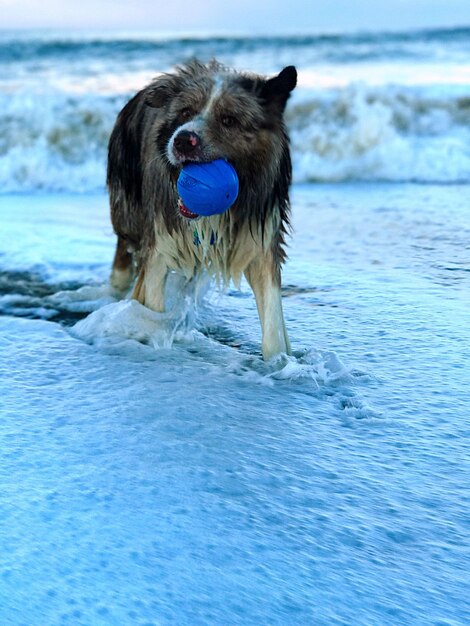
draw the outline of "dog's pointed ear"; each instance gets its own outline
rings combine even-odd
[[[282,113],[284,111],[286,104],[291,92],[295,87],[297,83],[297,72],[295,66],[287,66],[278,75],[266,81],[261,90],[261,96],[264,101],[269,104],[272,103],[276,104]]]
[[[146,88],[145,103],[149,106],[155,108],[159,108],[163,106],[171,99],[176,96],[179,91],[174,76],[169,74],[164,74],[155,80]]]

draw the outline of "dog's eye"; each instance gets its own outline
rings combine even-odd
[[[192,116],[193,118],[194,113],[193,109],[190,107],[186,107],[180,111],[180,115],[182,119],[190,119]]]
[[[222,124],[226,127],[229,128],[234,126],[237,124],[237,120],[234,116],[230,115],[224,115],[221,120]]]

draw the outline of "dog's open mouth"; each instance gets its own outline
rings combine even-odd
[[[178,208],[182,216],[188,219],[194,220],[199,218],[201,216],[197,214],[190,211],[184,204],[180,197],[178,200]]]

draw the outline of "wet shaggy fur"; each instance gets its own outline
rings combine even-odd
[[[159,77],[130,100],[118,116],[109,144],[107,185],[109,191],[112,221],[118,240],[111,278],[112,285],[119,290],[127,290],[137,273],[133,297],[156,311],[164,311],[164,284],[169,271],[179,271],[189,280],[206,271],[227,282],[232,278],[237,285],[243,273],[255,293],[263,334],[263,356],[268,358],[290,349],[283,318],[280,294],[281,266],[285,259],[285,237],[289,229],[289,187],[291,180],[291,163],[288,140],[283,120],[285,105],[296,82],[296,69],[290,66],[273,78],[236,72],[214,62],[205,65],[195,60]],[[207,162],[223,157],[232,163],[238,174],[240,186],[237,201],[226,213],[193,221],[183,217],[178,207],[177,179],[184,164],[188,162]]]

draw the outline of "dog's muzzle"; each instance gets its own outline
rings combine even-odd
[[[174,137],[173,144],[173,152],[178,160],[185,161],[197,161],[202,159],[202,149],[201,138],[196,133],[186,130],[182,130]]]

